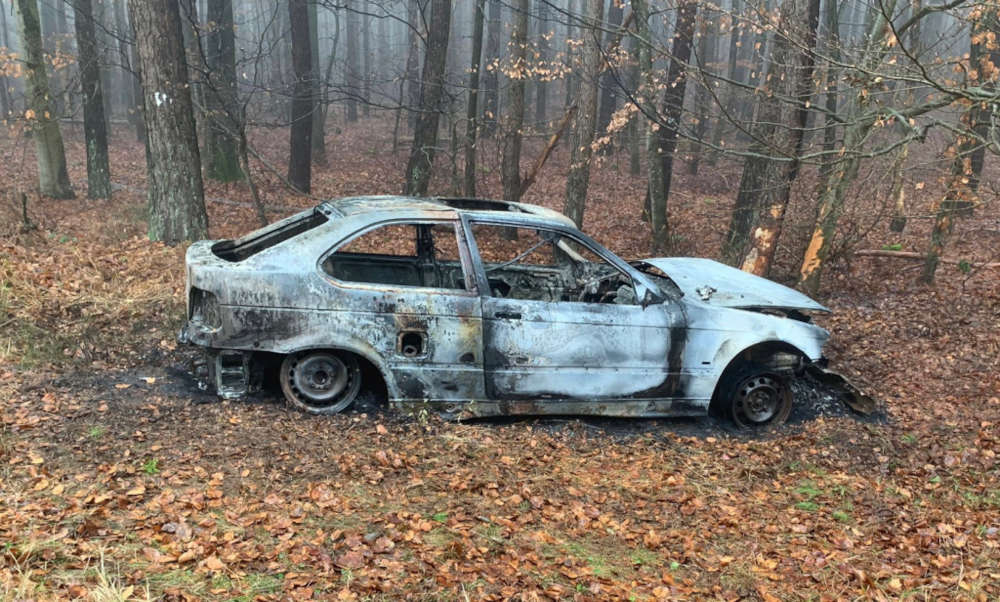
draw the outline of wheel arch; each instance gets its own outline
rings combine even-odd
[[[804,361],[809,361],[809,355],[804,351],[786,341],[776,340],[767,340],[758,342],[746,347],[732,356],[721,373],[713,390],[712,401],[716,399],[720,389],[728,376],[745,364],[750,363],[771,367],[778,371],[794,371],[800,368]]]
[[[303,344],[297,345],[282,353],[283,356],[287,356],[312,351],[328,351],[338,353],[349,353],[357,357],[361,362],[363,388],[365,385],[365,379],[376,376],[380,379],[379,387],[383,389],[387,399],[398,397],[398,389],[389,369],[378,353],[368,346],[361,344],[342,343],[336,344],[323,344],[318,342],[314,344]]]

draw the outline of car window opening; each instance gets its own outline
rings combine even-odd
[[[634,305],[638,303],[633,283],[628,276],[587,247],[575,240],[552,231],[479,223],[474,223],[472,228],[491,293],[495,297],[554,302],[578,302]]]
[[[460,257],[455,227],[449,223],[397,223],[384,225],[363,233],[349,240],[324,260],[322,268],[328,275],[345,282],[459,290],[467,290],[466,279]]]

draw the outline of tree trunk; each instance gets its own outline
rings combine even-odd
[[[735,82],[739,73],[738,54],[742,38],[741,33],[746,26],[739,20],[740,0],[731,0],[730,19],[730,25],[727,54],[727,70],[726,77],[731,82]],[[718,149],[723,145],[723,134],[727,129],[721,116],[713,132],[711,145],[713,149],[709,157],[709,164],[715,165],[721,153]],[[720,113],[734,114],[737,103],[738,88],[734,84],[729,84],[720,109]]]
[[[482,53],[485,11],[485,0],[476,0],[473,16],[473,35],[470,71],[468,83],[469,89],[467,108],[464,177],[464,195],[470,199],[476,196],[477,140],[478,96]]]
[[[360,69],[358,51],[358,30],[359,20],[354,5],[358,0],[348,1],[346,8],[346,55],[347,121],[352,124],[358,120],[357,100],[362,94],[362,88],[360,82]]]
[[[9,86],[9,82],[5,72],[0,73],[0,120],[5,122],[14,109],[8,90]],[[0,45],[10,49],[10,44],[8,38],[6,15],[6,11],[0,7]]]
[[[62,138],[52,102],[46,70],[40,30],[37,0],[15,0],[26,79],[26,106],[34,114],[29,120],[35,142],[39,179],[39,191],[42,195],[69,200],[75,196],[69,180]]]
[[[91,0],[75,0],[75,23],[78,51],[78,59],[83,99],[84,122],[87,162],[88,184],[88,198],[111,198],[111,187],[106,124],[104,113],[103,94],[96,45],[96,37]]]
[[[582,227],[589,184],[592,149],[597,117],[600,69],[601,65],[600,46],[600,33],[598,26],[602,20],[604,1],[600,0],[586,0],[586,8],[585,15],[592,29],[584,32],[583,59],[579,98],[579,108],[570,144],[570,165],[566,188],[566,199],[563,213],[572,219],[578,227]]]
[[[502,5],[500,0],[489,0],[489,9],[486,45],[486,58],[485,71],[483,77],[483,90],[484,100],[482,126],[482,137],[492,138],[496,131],[499,112],[499,76],[501,20]]]
[[[935,220],[921,278],[922,282],[929,284],[933,283],[940,258],[953,229],[953,221],[958,212],[971,210],[978,200],[978,187],[983,165],[983,156],[976,157],[976,152],[984,146],[975,137],[988,135],[990,110],[981,103],[975,103],[961,116],[960,125],[965,131],[958,134],[946,154],[952,157],[951,176],[945,199],[939,201],[935,210]],[[975,83],[987,90],[994,90],[998,79],[997,68],[1000,64],[1000,51],[992,34],[998,31],[997,26],[1000,21],[1000,9],[996,2],[986,2],[977,12],[970,33],[970,66],[979,79]]]
[[[141,122],[142,118],[140,112],[136,110],[136,106],[139,101],[135,94],[134,80],[136,81],[132,68],[132,62],[130,58],[129,49],[130,30],[127,22],[125,0],[114,0],[115,32],[120,65],[118,83],[119,105],[124,109],[128,123],[134,126],[136,122]]]
[[[536,5],[538,24],[537,49],[537,60],[544,68],[548,68],[551,57],[551,43],[549,27],[549,0],[537,0]],[[542,76],[536,79],[535,88],[535,122],[539,128],[545,128],[548,122],[548,110],[547,106],[548,96],[548,84],[547,77]]]
[[[838,123],[836,119],[838,106],[839,72],[834,63],[840,60],[840,45],[839,24],[840,18],[839,5],[838,1],[828,1],[826,5],[825,19],[826,23],[826,50],[830,57],[830,61],[826,68],[826,89],[825,108],[826,116],[823,137],[823,156],[820,171],[820,183],[824,182],[832,170],[832,166],[835,160],[834,152],[838,130]]]
[[[320,104],[321,88],[325,82],[321,75],[321,66],[319,40],[318,8],[316,3],[310,3],[309,10],[310,43],[312,74],[312,93],[314,100],[313,112],[311,121],[312,129],[311,143],[312,147],[312,160],[316,165],[323,166],[327,165],[325,142],[325,120],[326,114],[325,103]]]
[[[361,27],[362,39],[363,79],[362,84],[363,114],[366,118],[370,116],[371,102],[372,62],[371,41],[370,26],[371,22],[369,14],[371,12],[370,7],[370,2],[365,0],[364,6],[365,10],[365,14],[361,15],[362,24]]]
[[[422,82],[419,106],[420,110],[415,128],[413,144],[406,170],[404,194],[419,196],[426,196],[429,184],[437,142],[439,120],[442,110],[448,42],[449,37],[451,4],[449,0],[431,0],[430,26],[427,38],[427,45],[422,74]]]
[[[290,132],[290,149],[288,173],[288,179],[291,185],[301,192],[308,194],[311,190],[311,152],[312,118],[314,106],[310,41],[308,0],[289,0],[288,8],[292,46],[292,63],[295,79],[293,89]]]
[[[618,83],[613,65],[606,65],[600,77],[600,98],[596,129],[597,137],[607,136],[607,130],[617,106],[618,94]],[[606,22],[607,31],[604,37],[604,49],[607,53],[615,44],[613,43],[617,35],[615,30],[621,27],[624,15],[624,5],[612,0],[609,6]],[[612,155],[613,143],[609,139],[608,142],[600,147],[600,154],[604,156]]]
[[[706,9],[699,20],[699,36],[697,62],[700,78],[696,92],[694,105],[696,122],[693,133],[696,141],[692,153],[692,157],[688,167],[689,173],[695,177],[698,173],[704,149],[702,143],[708,135],[712,117],[710,108],[712,104],[709,92],[709,88],[714,81],[709,70],[709,65],[715,62],[715,52],[716,44],[713,24],[716,13]]]
[[[866,112],[865,107],[869,101],[866,95],[860,93],[853,103],[852,112],[845,120],[849,125],[845,129],[843,146],[846,157],[839,160],[837,164],[830,167],[829,175],[821,181],[823,186],[819,196],[814,229],[803,256],[798,284],[809,293],[814,294],[818,292],[823,270],[830,253],[832,241],[843,209],[844,194],[857,176],[860,158],[856,155],[881,115],[877,108]],[[887,27],[886,15],[894,15],[897,0],[886,0],[879,10],[873,12],[862,54],[857,61],[861,69],[870,72],[875,70],[895,44],[895,36],[888,38],[891,28]],[[946,104],[946,100],[939,102],[927,102],[908,116],[913,117]]]
[[[565,20],[566,24],[565,43],[564,60],[567,70],[565,78],[565,97],[564,106],[567,108],[576,104],[576,96],[578,77],[576,74],[576,66],[574,62],[576,56],[576,52],[574,44],[574,36],[577,30],[573,23],[578,19],[577,2],[580,0],[566,0],[566,16]]]
[[[640,142],[643,137],[643,115],[639,112],[635,112],[629,121],[628,132],[630,164],[629,171],[630,175],[638,177],[641,173],[641,161]],[[628,70],[628,80],[630,89],[634,94],[639,95],[639,91],[642,85],[642,78],[639,65],[639,43],[635,36],[629,36],[628,41],[629,52],[632,62]]]
[[[509,63],[507,70],[509,75],[508,94],[505,119],[503,125],[503,143],[501,173],[504,200],[519,202],[521,189],[520,174],[520,160],[525,107],[525,82],[527,78],[527,40],[528,14],[530,7],[530,0],[519,0],[514,6],[514,21],[511,35]]]
[[[420,59],[419,55],[420,41],[420,35],[423,31],[422,25],[423,21],[423,14],[418,0],[408,0],[408,51],[405,69],[405,79],[407,83],[408,100],[407,105],[408,112],[407,117],[407,123],[411,129],[415,128],[420,100],[421,83],[419,78],[420,70]]]
[[[202,45],[198,0],[178,0],[179,10],[189,80],[190,94],[194,111],[197,139],[201,145],[201,157],[207,169],[209,154],[204,146],[207,140],[206,127],[206,114],[207,108],[205,96],[204,84],[209,72],[209,67],[205,61],[205,50]]]
[[[641,79],[638,96],[640,108],[645,115],[654,115],[655,111],[657,83],[656,74],[653,68],[651,27],[649,22],[650,14],[648,0],[633,0],[633,7],[636,17],[638,53],[638,66]],[[650,208],[650,199],[663,196],[662,164],[658,152],[659,145],[657,131],[659,126],[651,120],[645,132],[648,187],[643,205],[642,216],[644,221],[651,221]]]
[[[676,149],[678,132],[687,84],[687,65],[690,59],[697,4],[695,0],[686,0],[679,7],[671,53],[671,62],[667,77],[662,110],[660,127],[657,131],[658,143],[654,153],[661,163],[660,176],[662,180],[662,187],[657,188],[657,195],[650,195],[650,219],[653,236],[653,254],[660,254],[668,250],[670,237],[667,203],[671,188],[673,162]]]
[[[208,177],[219,181],[228,182],[239,181],[242,177],[239,154],[239,143],[236,134],[241,128],[237,92],[235,58],[235,35],[232,0],[208,0],[207,9],[208,32],[205,49],[209,69],[207,85],[203,88],[207,109],[205,129],[206,136],[205,149],[208,154],[207,169]]]
[[[129,0],[129,12],[135,31],[144,92],[143,97],[147,136],[147,159],[150,239],[168,242],[203,239],[207,236],[207,217],[204,200],[200,158],[195,128],[178,4],[170,0]]]
[[[820,6],[820,0],[806,0],[802,8],[803,0],[785,0],[781,10],[784,26],[779,24],[772,53],[772,70],[785,69],[782,73],[769,74],[765,88],[778,80],[788,80],[790,93],[796,100],[795,108],[788,107],[788,127],[772,133],[774,143],[788,145],[783,148],[773,149],[788,156],[790,160],[779,163],[773,159],[768,159],[767,174],[777,176],[774,180],[767,177],[756,205],[756,221],[748,249],[743,258],[741,269],[760,276],[768,276],[783,226],[784,217],[790,198],[791,186],[798,174],[809,112],[809,101],[813,92],[812,76],[816,57],[810,49],[816,45]],[[801,32],[801,39],[796,41],[799,51],[795,52],[796,43],[786,36],[795,34],[804,20],[805,27]],[[790,56],[794,52],[797,56]]]

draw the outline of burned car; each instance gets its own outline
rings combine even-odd
[[[825,370],[822,348],[830,333],[811,323],[808,313],[829,310],[799,292],[705,258],[661,258],[626,262],[583,233],[567,217],[546,208],[518,203],[472,199],[434,199],[384,196],[330,200],[238,239],[196,242],[187,250],[187,318],[179,340],[205,348],[208,383],[223,397],[241,397],[258,386],[273,370],[288,403],[309,413],[341,413],[367,392],[376,392],[395,407],[424,403],[453,418],[519,414],[567,414],[621,416],[689,416],[714,411],[746,426],[785,421],[794,403],[790,379],[806,369],[839,383],[841,378]]]

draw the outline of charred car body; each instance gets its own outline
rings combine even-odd
[[[842,384],[856,401],[858,392],[824,367],[822,348],[830,333],[811,323],[805,312],[826,312],[827,308],[791,289],[707,259],[669,258],[625,262],[578,230],[567,217],[545,208],[523,204],[472,199],[420,199],[404,197],[361,197],[326,202],[236,240],[196,242],[187,251],[188,318],[179,339],[206,349],[209,382],[222,397],[239,397],[256,387],[268,366],[275,370],[288,402],[311,413],[335,413],[350,407],[363,391],[380,391],[392,405],[428,404],[455,418],[513,414],[571,414],[625,416],[685,416],[717,411],[746,426],[779,422],[788,416],[793,400],[788,378],[806,369]]]

